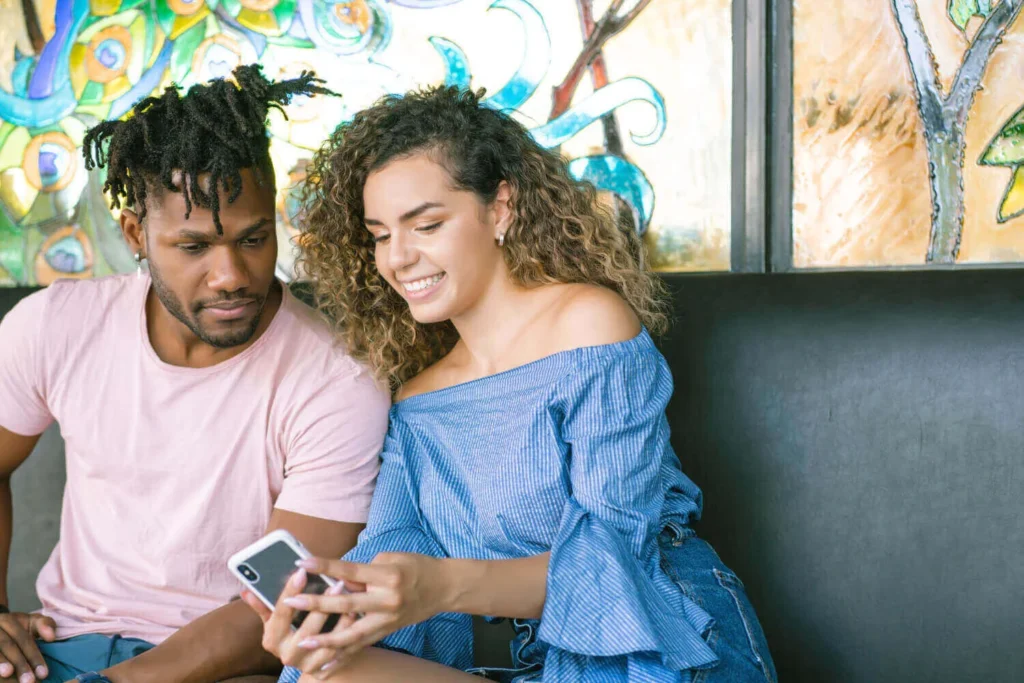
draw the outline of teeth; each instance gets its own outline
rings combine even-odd
[[[438,283],[443,277],[443,273],[431,277],[409,282],[403,285],[407,292],[417,292],[428,288]]]

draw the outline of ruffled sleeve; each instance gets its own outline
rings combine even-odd
[[[417,486],[407,459],[414,456],[414,442],[405,425],[392,411],[391,423],[382,454],[382,461],[366,527],[360,535],[356,546],[343,559],[354,562],[369,563],[380,553],[416,553],[444,559],[447,555],[424,526],[419,512]],[[376,645],[462,669],[472,666],[472,624],[470,615],[443,613],[393,633]],[[292,683],[299,680],[300,672],[288,667],[281,676],[280,683]]]
[[[417,553],[439,558],[446,557],[439,544],[425,529],[419,509],[417,488],[408,460],[413,455],[410,446],[413,442],[405,424],[396,419],[392,410],[391,420],[381,457],[381,466],[371,504],[366,527],[360,535],[356,546],[343,558],[353,562],[370,563],[379,553],[394,552]]]
[[[561,419],[560,434],[567,448],[571,496],[564,509],[552,547],[548,573],[546,602],[540,623],[539,640],[548,647],[544,663],[545,679],[584,681],[615,671],[631,679],[678,681],[678,671],[713,666],[718,659],[703,639],[713,620],[661,570],[658,539],[666,486],[661,472],[669,431],[664,412],[672,391],[671,375],[661,353],[651,344],[638,348],[634,345],[599,347],[583,358],[561,385],[553,407]]]

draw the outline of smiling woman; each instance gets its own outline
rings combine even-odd
[[[508,182],[500,183],[492,205],[484,204],[473,191],[455,190],[441,167],[427,155],[420,154],[387,164],[367,177],[363,193],[365,205],[375,212],[364,219],[375,240],[374,258],[381,275],[408,303],[411,314],[421,324],[438,323],[457,318],[473,305],[478,296],[494,290],[508,276],[502,265],[503,254],[495,245],[508,231],[511,217],[508,206],[511,191]]]
[[[385,99],[335,131],[316,157],[307,192],[308,201],[301,266],[315,284],[321,308],[337,323],[351,353],[366,360],[394,388],[429,366],[453,346],[457,337],[453,323],[480,297],[487,297],[506,286],[528,289],[552,283],[594,283],[610,289],[627,301],[650,331],[658,333],[666,324],[659,280],[643,267],[647,254],[636,231],[618,229],[608,208],[598,201],[593,187],[572,178],[560,156],[539,146],[521,124],[482,105],[482,93],[441,86]]]
[[[708,683],[772,683],[774,672],[763,634],[739,580],[689,526],[699,516],[701,492],[683,473],[669,442],[665,408],[672,391],[671,373],[650,335],[665,328],[662,297],[635,230],[623,228],[599,200],[592,186],[573,180],[563,159],[539,145],[522,126],[463,88],[441,87],[385,98],[335,133],[314,160],[304,259],[323,309],[335,320],[348,349],[397,391],[367,528],[344,561],[314,561],[303,568],[344,581],[348,595],[303,596],[305,576],[294,576],[273,611],[246,598],[265,620],[263,645],[288,665],[282,683],[296,683],[301,672],[330,681],[473,681],[472,672],[502,681],[680,681],[699,676]],[[514,618],[513,667],[473,669],[470,614]],[[292,626],[296,610],[311,612],[296,631]],[[328,615],[341,615],[335,628],[321,634]]]

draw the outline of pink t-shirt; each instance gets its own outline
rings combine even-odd
[[[130,275],[74,282],[65,280],[22,300],[0,323],[0,425],[15,433],[35,436],[57,420],[65,441],[67,472],[59,541],[36,583],[44,613],[56,619],[60,639],[87,633],[119,634],[159,643],[185,624],[226,603],[241,587],[225,566],[230,555],[264,535],[273,507],[335,521],[362,523],[366,520],[386,427],[390,399],[365,369],[334,343],[327,327],[312,310],[287,293],[266,332],[245,352],[212,367],[197,369],[169,366],[156,356],[146,331],[145,302],[150,280]]]

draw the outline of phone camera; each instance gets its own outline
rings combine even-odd
[[[250,582],[253,583],[257,582],[259,580],[259,576],[247,563],[243,563],[239,565],[238,569],[242,576]]]

